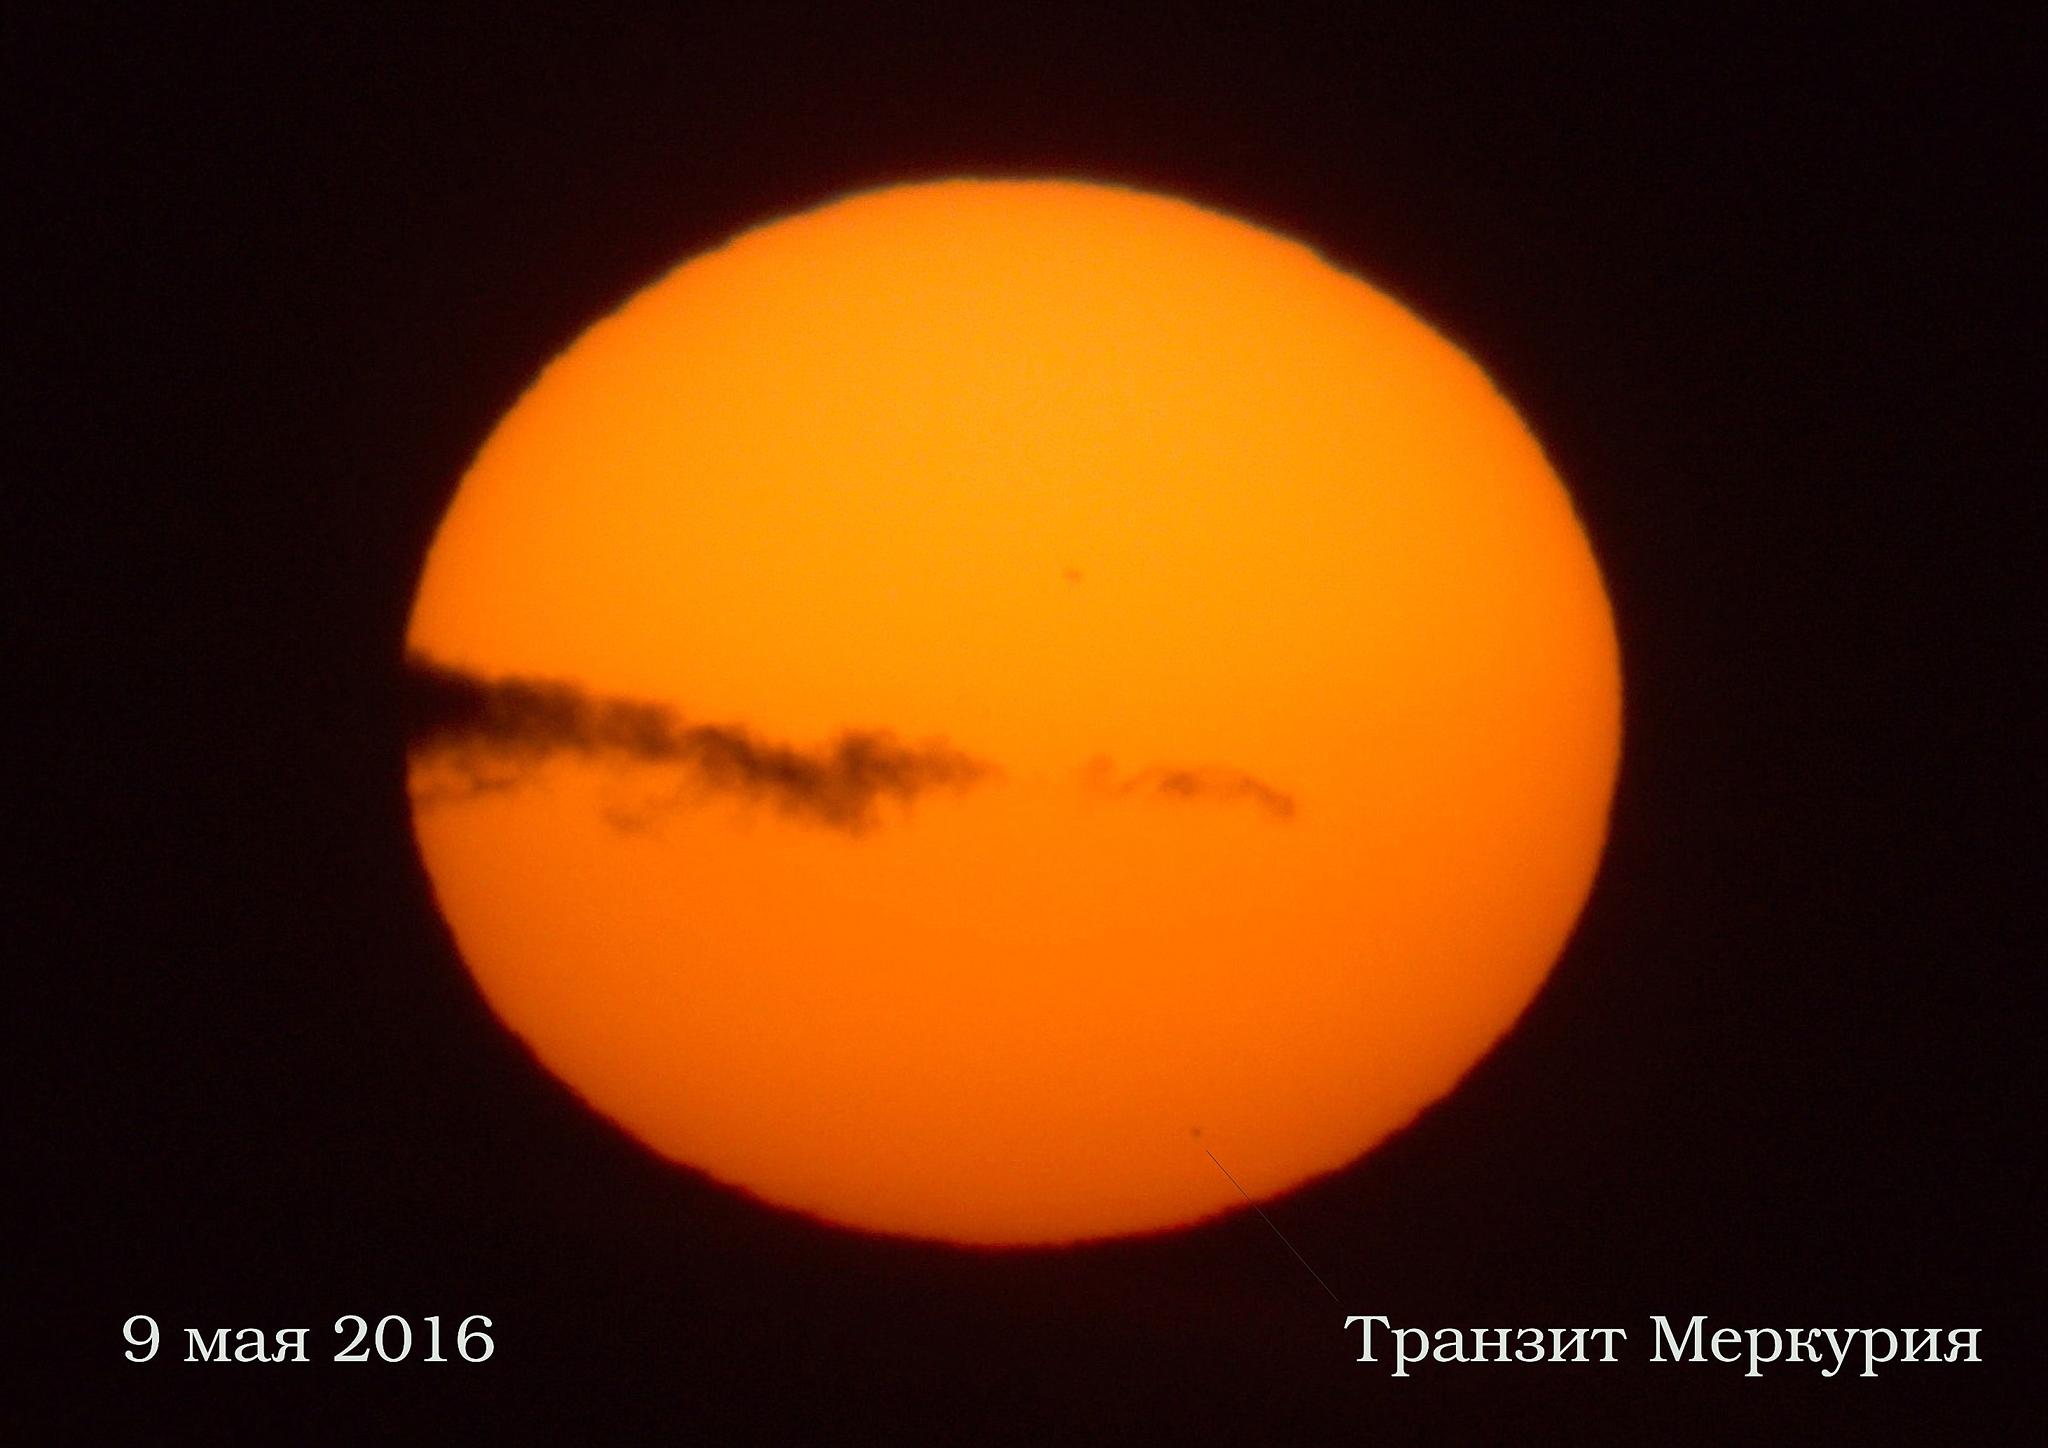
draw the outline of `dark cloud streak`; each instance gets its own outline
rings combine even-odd
[[[941,741],[906,742],[883,730],[849,730],[815,751],[763,739],[738,724],[690,724],[665,704],[595,695],[564,681],[513,677],[487,679],[414,654],[407,657],[404,720],[408,756],[450,764],[462,781],[458,790],[422,793],[422,803],[512,787],[547,758],[565,754],[685,768],[703,793],[766,803],[789,817],[859,835],[877,822],[879,803],[891,799],[905,805],[934,790],[962,791],[995,775],[994,767]]]
[[[960,792],[997,777],[998,768],[939,739],[908,743],[886,730],[848,730],[815,750],[761,738],[743,725],[689,723],[667,704],[598,695],[566,681],[517,677],[488,678],[412,653],[405,662],[404,723],[408,757],[441,769],[414,784],[416,801],[425,806],[517,788],[546,760],[563,755],[681,768],[685,785],[649,808],[617,815],[620,828],[644,828],[654,813],[716,796],[763,803],[794,819],[858,835],[877,824],[885,800],[906,806],[932,791]],[[1096,759],[1081,772],[1082,787],[1103,798],[1251,804],[1277,821],[1291,821],[1297,808],[1294,796],[1242,770],[1221,766],[1155,766],[1120,775],[1107,759]]]
[[[1177,801],[1246,802],[1280,820],[1292,820],[1298,808],[1294,796],[1246,772],[1225,766],[1154,766],[1119,778],[1109,760],[1096,759],[1083,772],[1084,785],[1092,791],[1112,798],[1151,797]]]

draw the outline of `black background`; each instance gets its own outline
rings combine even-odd
[[[1985,13],[1853,20],[1339,7],[1260,13],[935,9],[916,19],[747,5],[533,18],[496,6],[389,23],[280,6],[234,16],[129,9],[18,26],[9,95],[31,158],[11,207],[30,249],[16,269],[17,537],[28,859],[19,930],[27,1228],[14,1235],[32,1440],[326,1441],[346,1437],[669,1441],[1828,1442],[2029,1442],[2039,1431],[2033,1226],[2034,1072],[2023,1042],[2021,888],[2039,869],[2019,804],[2039,765],[2015,736],[2042,435],[2021,394],[2039,360],[2021,282],[2039,27]],[[1273,1205],[1270,1215],[1343,1302],[1342,1313],[1256,1217],[1085,1251],[984,1254],[857,1237],[758,1207],[644,1155],[535,1068],[472,993],[414,861],[401,789],[395,662],[423,550],[466,460],[542,361],[641,284],[739,227],[857,186],[961,173],[1093,176],[1179,193],[1302,238],[1404,299],[1479,358],[1522,411],[1571,485],[1607,574],[1624,641],[1628,739],[1608,859],[1576,939],[1522,1025],[1454,1094],[1367,1162]],[[1815,1367],[1650,1364],[1649,1313],[1744,1325],[1982,1327],[1984,1360],[1823,1379]],[[1358,1362],[1352,1311],[1414,1325],[1623,1325],[1619,1364],[1427,1366],[1405,1381]],[[487,1365],[332,1365],[336,1316],[490,1314],[498,1351]],[[186,1365],[182,1328],[312,1326],[313,1365]],[[121,1323],[152,1313],[173,1342],[149,1365],[122,1362]]]

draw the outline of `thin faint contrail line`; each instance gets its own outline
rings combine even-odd
[[[1266,1214],[1248,1194],[1211,1151],[1205,1148],[1205,1153],[1238,1191],[1252,1208],[1324,1290],[1342,1308],[1342,1302],[1324,1280],[1314,1270]]]

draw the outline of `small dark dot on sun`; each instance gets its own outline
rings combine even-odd
[[[1190,1130],[1191,1137],[1200,1138],[1202,1134],[1201,1127],[1192,1127]]]

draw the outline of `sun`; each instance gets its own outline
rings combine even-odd
[[[1549,973],[1592,886],[1618,763],[1621,691],[1614,627],[1597,565],[1567,493],[1530,432],[1473,361],[1394,300],[1296,242],[1166,195],[1071,181],[956,180],[867,191],[761,226],[679,266],[594,325],[543,370],[476,455],[431,546],[409,626],[409,780],[419,852],[461,955],[496,1015],[587,1103],[661,1155],[766,1201],[856,1229],[984,1244],[1056,1243],[1171,1228],[1242,1204],[1209,1151],[1257,1198],[1351,1163],[1449,1089],[1511,1026]]]

